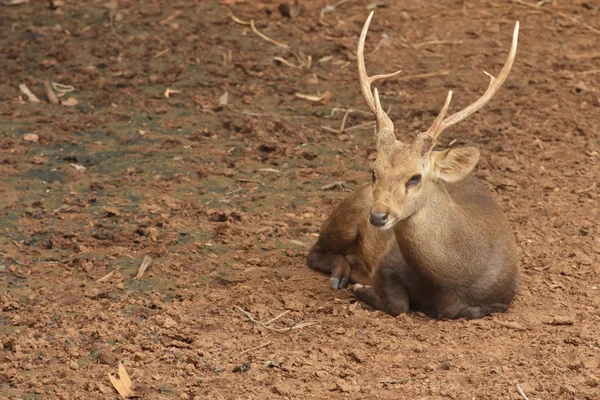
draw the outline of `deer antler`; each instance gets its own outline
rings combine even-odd
[[[384,129],[393,135],[394,128],[391,120],[379,104],[379,101],[377,93],[375,88],[375,95],[371,90],[371,84],[376,81],[392,77],[397,75],[402,71],[381,75],[377,75],[370,77],[367,75],[364,57],[364,46],[369,26],[374,12],[372,11],[365,23],[360,36],[358,44],[357,55],[359,79],[362,93],[368,105],[377,118],[378,128],[380,130]]]
[[[512,43],[507,60],[497,78],[484,71],[485,74],[490,78],[490,82],[486,91],[479,99],[462,110],[449,117],[444,119],[453,93],[450,90],[445,104],[440,113],[427,132],[428,135],[435,139],[445,130],[449,127],[465,119],[476,112],[488,103],[491,99],[501,87],[507,78],[511,69],[515,58],[517,47],[519,28],[519,22],[517,22],[514,29]]]

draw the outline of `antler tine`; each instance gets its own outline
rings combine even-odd
[[[519,29],[519,22],[515,24],[511,48],[506,62],[499,74],[497,78],[488,73],[484,72],[490,79],[490,82],[486,91],[479,99],[462,110],[445,119],[440,123],[435,137],[439,136],[439,134],[449,127],[465,119],[476,112],[488,103],[504,83],[510,72],[516,55]]]
[[[453,92],[450,90],[448,93],[446,100],[440,112],[430,127],[427,132],[433,139],[437,138],[441,132],[440,128],[441,128],[443,122],[448,110],[449,105],[451,101]]]
[[[359,79],[362,93],[367,103],[374,114],[377,114],[374,97],[371,88],[371,84],[376,81],[396,76],[401,72],[401,70],[388,74],[377,75],[370,77],[367,75],[364,56],[364,47],[368,30],[374,11],[372,11],[369,16],[364,25],[360,35],[357,52]]]

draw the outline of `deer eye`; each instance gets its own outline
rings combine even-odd
[[[374,183],[377,179],[376,175],[374,170],[371,170],[372,176],[372,180]]]
[[[407,188],[417,186],[421,181],[422,176],[420,174],[416,174],[411,177],[406,184],[406,186]]]

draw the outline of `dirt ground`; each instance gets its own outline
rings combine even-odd
[[[121,361],[131,378],[135,395],[145,399],[445,399],[522,399],[517,383],[529,399],[600,399],[600,231],[599,227],[600,41],[600,4],[591,0],[553,1],[536,8],[530,0],[469,2],[462,0],[377,2],[350,0],[339,4],[305,0],[300,16],[283,17],[276,1],[49,1],[33,0],[22,5],[0,6],[0,72],[0,398],[31,399],[103,399],[119,397],[109,379]],[[430,126],[450,88],[455,94],[450,113],[475,100],[488,86],[483,70],[496,74],[505,61],[515,20],[521,22],[519,49],[510,78],[486,109],[445,133],[440,146],[476,145],[483,155],[475,174],[487,182],[509,217],[521,251],[522,283],[519,297],[507,313],[479,320],[436,321],[415,313],[393,318],[356,302],[349,291],[331,291],[328,278],[307,268],[305,258],[323,220],[344,196],[370,178],[369,164],[374,152],[373,126],[356,79],[356,43],[370,4],[378,4],[366,46],[368,71],[375,74],[404,69],[401,75],[378,86],[402,141]],[[45,81],[74,86],[56,105],[47,103]],[[30,102],[18,89],[24,83],[42,102]],[[255,324],[236,307],[265,322],[286,312],[266,327]],[[257,30],[288,47],[262,39],[246,24],[253,18]],[[154,260],[140,279],[134,279],[145,256]],[[352,107],[345,126],[359,128],[338,132],[345,110]]]

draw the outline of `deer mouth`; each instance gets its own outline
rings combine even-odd
[[[377,226],[373,225],[373,227],[379,230],[388,230],[392,228],[398,221],[398,218],[393,217],[392,219],[387,221],[384,225],[381,226]]]

